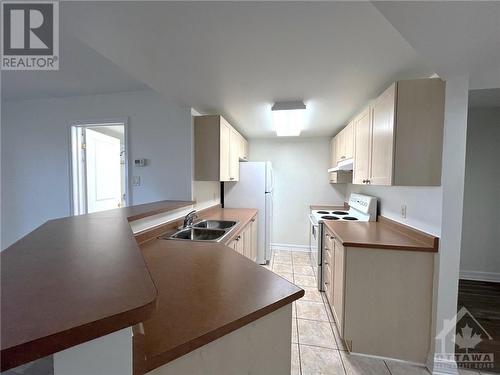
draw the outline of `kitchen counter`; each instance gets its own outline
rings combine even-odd
[[[325,220],[324,224],[337,238],[345,247],[353,247],[413,251],[434,252],[438,252],[438,238],[383,217],[380,215],[377,222],[350,222]]]
[[[192,201],[163,201],[154,203],[47,221],[42,225],[0,253],[1,275],[1,371],[23,364],[135,324],[149,318],[155,309],[157,292],[132,231],[128,222],[131,218],[168,211],[192,205]]]
[[[157,240],[158,228],[151,229],[149,233],[133,234],[128,222],[192,205],[191,201],[164,201],[91,214],[50,220],[0,253],[1,267],[1,372],[94,339],[143,322],[146,365],[151,369],[189,352],[272,312],[303,296],[304,291],[220,243]],[[237,226],[225,239],[225,243],[231,242],[256,214],[258,210],[211,208],[200,216],[205,219],[238,220]],[[137,353],[134,342],[134,358]]]
[[[255,209],[226,209],[218,208],[209,210],[200,218],[220,220],[235,220],[240,221],[233,231],[224,239],[224,243],[215,243],[153,239],[142,244],[141,248],[145,259],[159,293],[157,308],[151,319],[141,323],[144,336],[141,340],[145,359],[143,370],[150,371],[246,325],[304,296],[304,291],[225,246],[244,228],[257,213]]]

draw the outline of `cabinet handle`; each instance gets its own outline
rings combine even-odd
[[[346,157],[345,156],[341,156],[341,159],[345,159]]]
[[[325,265],[329,265],[329,263],[325,261]]]
[[[234,177],[230,177],[230,180],[234,180]]]
[[[252,221],[250,222],[255,222],[256,219],[254,218],[250,220]]]
[[[328,282],[323,283],[326,285],[327,285],[331,284]]]
[[[239,241],[241,237],[240,234],[235,240],[235,241]]]

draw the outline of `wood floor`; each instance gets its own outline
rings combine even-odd
[[[459,285],[458,306],[458,310],[465,306],[474,317],[493,339],[489,340],[483,340],[474,350],[474,352],[483,353],[494,353],[494,368],[486,371],[491,372],[500,373],[500,283],[460,280]]]

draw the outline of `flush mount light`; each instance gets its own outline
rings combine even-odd
[[[271,109],[273,116],[273,122],[276,130],[277,136],[299,136],[304,124],[306,105],[301,101],[291,101],[287,102],[276,102]]]

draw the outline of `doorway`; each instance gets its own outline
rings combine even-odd
[[[71,175],[72,195],[71,199],[73,215],[77,215],[96,212],[127,206],[129,202],[128,185],[128,162],[126,122],[119,122],[79,123],[71,126]]]

